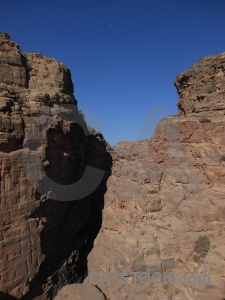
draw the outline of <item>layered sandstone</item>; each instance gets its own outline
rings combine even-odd
[[[205,113],[210,113],[210,115],[220,116],[224,116],[225,104],[225,75],[224,77],[225,69],[225,53],[221,53],[220,55],[213,55],[205,57],[193,65],[193,66],[190,70],[180,73],[177,77],[175,81],[175,85],[177,89],[178,93],[180,97],[178,102],[179,114],[183,114],[187,116]]]
[[[89,274],[96,272],[99,276],[94,276],[94,280],[100,280],[102,272],[107,272],[111,279],[110,283],[106,281],[97,282],[97,286],[103,291],[110,300],[157,299],[183,299],[210,299],[221,300],[225,298],[225,200],[225,69],[225,53],[204,58],[198,62],[188,71],[183,72],[177,76],[175,83],[180,97],[178,103],[178,115],[166,118],[159,123],[151,140],[132,142],[122,142],[114,147],[112,174],[107,184],[108,189],[106,194],[102,228],[95,242],[94,247],[89,256]],[[140,283],[134,284],[132,272],[146,272],[151,275],[158,271],[160,274],[172,272],[176,281],[182,275],[211,275],[211,283],[182,284],[176,283],[157,284],[151,281],[146,285]],[[205,242],[206,255],[201,255],[195,245],[202,235],[210,243],[209,250]],[[119,277],[122,272],[127,272],[128,284],[123,284]]]
[[[73,92],[73,85],[69,69],[62,63],[37,53],[33,54],[21,52],[19,46],[15,44],[7,34],[0,32],[0,170],[1,174],[0,183],[0,227],[1,231],[0,242],[0,299],[11,299],[11,298],[28,300],[39,299],[52,299],[58,290],[66,284],[80,282],[85,278],[87,271],[87,256],[92,247],[95,238],[101,225],[101,215],[106,187],[106,181],[110,171],[110,156],[107,150],[108,146],[103,137],[93,130],[89,132],[85,121],[81,118]],[[103,171],[104,175],[98,186],[90,194],[86,193],[85,197],[70,199],[75,201],[68,201],[67,188],[81,179],[86,169],[87,165]],[[64,190],[59,199],[55,199],[52,187],[45,184],[45,194],[42,193],[43,181],[45,177]]]
[[[199,61],[189,70],[178,75],[175,82],[180,98],[178,102],[178,115],[169,117],[160,122],[152,139],[139,142],[121,142],[111,151],[101,134],[90,128],[80,117],[74,95],[70,71],[65,65],[38,53],[33,54],[23,53],[7,34],[0,33],[0,172],[1,237],[0,262],[0,299],[21,299],[28,300],[53,299],[58,292],[56,299],[128,299],[177,299],[221,300],[225,298],[224,262],[225,258],[225,206],[224,202],[225,180],[225,141],[224,137],[225,123],[225,91],[224,87],[225,69],[225,53],[207,57]],[[80,180],[87,164],[105,171],[102,181],[95,191],[83,199],[66,202],[68,186]],[[176,283],[157,284],[153,282],[145,285],[138,282],[134,284],[131,272],[162,273],[171,271],[177,280],[181,274],[211,275],[211,283],[202,284]],[[66,186],[65,193],[59,201],[53,200],[51,185],[44,195],[40,191],[46,174],[55,183]],[[87,272],[106,273],[112,280],[108,282],[97,283],[95,287],[88,284]],[[210,242],[203,256],[196,247],[196,243],[202,235]],[[118,276],[127,271],[127,284],[123,284]],[[106,185],[106,180],[110,174],[111,158],[107,149],[111,152],[113,159],[112,174]],[[85,284],[73,284],[83,281],[86,276]],[[38,163],[40,157],[43,169]],[[92,249],[94,238],[98,236]]]

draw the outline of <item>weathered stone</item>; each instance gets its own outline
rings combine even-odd
[[[42,55],[21,53],[19,48],[6,34],[0,33],[0,144],[1,206],[0,297],[14,297],[25,300],[39,300],[52,299],[58,293],[55,299],[106,299],[122,300],[143,299],[205,299],[225,299],[224,265],[225,213],[224,193],[225,175],[225,103],[224,99],[225,54],[210,56],[202,59],[189,70],[178,75],[175,82],[180,98],[178,102],[178,116],[168,117],[159,123],[151,140],[132,142],[121,142],[112,150],[99,132],[89,127],[90,136],[86,136],[83,129],[87,125],[83,120],[82,127],[75,121],[62,118],[71,114],[70,105],[74,106],[78,117],[77,103],[74,96],[70,72],[66,66]],[[28,167],[35,170],[35,175],[40,181],[43,175],[34,159],[29,159],[32,153],[42,156],[46,174],[55,182],[62,184],[71,184],[80,178],[87,164],[106,170],[104,179],[94,193],[84,199],[71,202],[55,201],[51,199],[51,191],[41,195],[28,176]],[[151,282],[147,285],[133,282],[132,272],[162,273],[172,271],[177,282],[167,284]],[[106,273],[110,276],[120,276],[122,272],[127,272],[127,285],[117,279],[109,284],[101,282],[95,287],[88,284],[87,272]],[[179,284],[180,275],[210,276],[211,282]],[[200,256],[196,249],[196,241],[205,234],[211,243],[205,256]],[[41,121],[49,124],[43,141],[44,127],[40,126]],[[106,185],[106,180],[110,174],[111,158],[109,151],[113,159],[112,174]],[[69,285],[84,280],[84,284]]]
[[[188,71],[183,72],[178,75],[175,81],[175,85],[177,88],[178,93],[180,97],[178,104],[179,114],[195,114],[199,115],[202,113],[207,116],[224,116],[225,104],[225,92],[224,88],[225,80],[225,51],[219,55],[213,55],[205,57],[199,61]]]
[[[103,137],[98,134],[93,129],[91,134],[87,136],[87,126],[80,116],[77,107],[77,102],[73,94],[73,86],[69,69],[63,64],[39,54],[29,54],[21,53],[19,48],[10,38],[7,34],[0,33],[0,227],[1,231],[0,238],[0,300],[7,296],[25,300],[52,299],[59,289],[67,284],[81,282],[87,274],[87,256],[93,245],[93,241],[100,228],[102,219],[102,211],[107,178],[110,172],[110,156],[107,150],[108,146]],[[52,181],[65,187],[67,193],[67,186],[79,180],[85,171],[86,165],[105,170],[104,178],[94,192],[82,199],[74,201],[58,201],[51,199],[51,186],[44,195],[40,193],[35,182],[42,182],[45,172]],[[44,166],[44,171],[39,168],[42,162]],[[43,160],[38,164],[39,156]]]
[[[89,299],[96,300],[105,300],[106,298],[101,292],[98,288],[93,285],[89,284],[74,284],[63,287],[54,299],[55,300],[91,300]]]
[[[204,58],[194,65],[191,69],[178,75],[175,82],[180,98],[178,104],[179,111],[177,116],[170,116],[159,123],[151,140],[132,142],[120,142],[113,149],[112,155],[114,159],[112,173],[107,185],[108,189],[106,194],[102,228],[95,242],[94,247],[89,256],[89,272],[106,272],[119,276],[122,271],[135,272],[147,272],[151,274],[155,272],[172,272],[177,279],[184,274],[195,274],[210,275],[212,280],[210,284],[188,284],[184,285],[178,284],[169,285],[161,284],[138,285],[130,281],[125,286],[118,281],[113,285],[99,285],[103,292],[111,299],[212,299],[225,299],[224,262],[225,204],[224,200],[225,182],[224,172],[225,142],[224,134],[225,130],[225,90],[224,85],[225,71],[225,52],[220,55]],[[210,241],[210,248],[205,258],[200,258],[194,250],[196,242],[201,235],[207,235]],[[123,260],[127,261],[125,265],[117,263]]]

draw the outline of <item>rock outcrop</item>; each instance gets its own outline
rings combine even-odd
[[[73,94],[73,85],[69,69],[62,63],[37,53],[33,54],[21,52],[19,46],[15,44],[7,34],[0,32],[0,175],[0,207],[1,211],[0,222],[1,235],[0,240],[0,299],[22,299],[26,300],[41,299],[53,299],[59,289],[67,284],[81,282],[87,276],[87,256],[92,248],[94,240],[101,226],[106,181],[110,173],[111,159],[108,149],[108,145],[100,134],[93,129],[89,132],[86,124],[80,115],[77,106],[77,101]],[[91,170],[95,169],[102,170],[102,177],[98,185],[82,197],[77,197],[75,192],[73,198],[68,199],[68,190],[70,186],[80,180],[86,170],[86,166],[90,166]],[[51,186],[44,184],[46,178],[65,192],[56,199]]]
[[[0,299],[47,300],[82,299],[108,299],[112,300],[159,299],[183,300],[187,299],[212,300],[225,299],[225,204],[224,200],[225,182],[225,54],[209,56],[199,61],[189,70],[178,75],[175,82],[179,96],[177,116],[170,116],[159,123],[151,140],[132,142],[121,142],[112,150],[99,132],[87,126],[78,111],[69,69],[63,64],[40,54],[23,53],[7,34],[0,32],[0,202],[1,210],[0,227],[1,231],[0,266]],[[98,186],[83,197],[77,196],[82,188],[71,196],[70,186],[80,181],[88,166],[104,171]],[[167,276],[171,271],[173,283],[160,277],[163,272]],[[111,155],[113,160],[112,174],[108,180],[111,170]],[[158,274],[153,279],[147,277]],[[55,192],[55,186],[61,188]],[[136,281],[133,272],[137,272]],[[92,183],[96,176],[92,176]]]
[[[224,74],[225,70],[225,53],[221,53],[223,54],[209,56],[204,58],[199,61],[188,71],[183,72],[178,75],[175,81],[175,85],[179,94],[180,98],[178,103],[179,113],[188,116],[194,114],[199,114],[204,113],[212,115],[220,116],[224,116],[225,104],[224,98],[225,96],[225,78]]]
[[[168,117],[159,123],[151,140],[132,142],[122,142],[114,147],[112,174],[107,184],[108,189],[106,194],[102,228],[95,242],[94,247],[89,256],[89,274],[95,274],[94,281],[110,300],[157,299],[203,299],[225,299],[225,200],[225,53],[204,58],[198,62],[188,71],[183,72],[177,76],[175,82],[180,98],[178,102],[178,115]],[[131,272],[145,272],[151,275],[158,271],[158,276],[172,272],[174,281],[149,280],[148,276],[140,283],[137,276],[135,285],[134,276]],[[122,272],[126,273],[127,284],[120,280]],[[199,281],[199,275],[205,275],[206,281]],[[101,280],[101,276],[105,271],[108,275]],[[183,283],[178,281],[183,276]]]

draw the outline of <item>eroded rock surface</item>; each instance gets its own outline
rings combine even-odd
[[[56,297],[55,296],[54,300],[91,300],[89,299],[96,300],[106,300],[106,298],[104,294],[96,287],[95,286],[90,284],[85,283],[83,284],[74,284],[66,286],[60,290]]]
[[[87,125],[78,112],[77,102],[73,94],[73,85],[69,69],[62,63],[37,53],[33,54],[21,53],[19,46],[15,44],[7,34],[0,32],[0,175],[0,227],[1,231],[0,240],[0,299],[12,298],[28,300],[39,299],[53,299],[59,289],[65,285],[71,283],[82,282],[87,273],[87,256],[101,225],[104,196],[106,189],[106,180],[110,173],[111,158],[107,150],[109,146],[101,135],[93,130],[88,134]],[[52,187],[48,188],[44,195],[40,191],[43,180],[47,176],[54,182],[64,187],[65,193],[61,200],[65,200],[68,186],[81,179],[87,165],[105,171],[104,176],[102,180],[93,192],[82,199],[74,201],[57,201],[52,198]]]
[[[86,299],[139,299],[166,299],[179,300],[183,299],[216,300],[225,298],[225,204],[224,200],[225,182],[225,90],[224,86],[225,70],[225,53],[204,58],[198,62],[189,70],[178,75],[175,82],[180,98],[178,102],[178,115],[166,118],[159,123],[151,140],[138,142],[121,142],[112,151],[100,133],[90,128],[88,137],[86,123],[80,119],[69,70],[65,65],[38,53],[34,54],[23,53],[7,34],[0,33],[0,192],[1,207],[0,290],[0,299],[44,300],[49,299]],[[52,180],[61,185],[70,185],[80,179],[87,164],[105,171],[104,178],[96,190],[84,199],[73,201],[56,201],[52,199],[51,189],[42,195],[39,188],[46,174]],[[158,283],[147,279],[148,284],[133,282],[134,277],[130,272],[145,272],[150,275],[173,272],[173,282]],[[88,276],[95,272],[96,287],[87,283],[87,258],[89,252]],[[111,165],[109,150],[113,158],[112,174],[107,183]],[[197,282],[193,284],[187,280],[190,275],[195,276]],[[186,276],[183,283],[177,282],[181,275]],[[199,275],[209,276],[204,283]],[[121,274],[126,278],[127,284],[120,280]],[[70,284],[83,281],[86,276],[85,284]],[[38,164],[40,157],[45,171]],[[102,212],[105,195],[105,202],[102,224]],[[202,236],[204,243],[200,243]]]
[[[180,98],[178,102],[178,115],[166,118],[159,123],[151,140],[134,142],[120,142],[114,149],[112,174],[107,184],[108,189],[106,194],[102,228],[95,242],[94,247],[89,256],[89,274],[97,273],[93,279],[110,300],[157,299],[213,299],[217,300],[225,298],[225,184],[225,53],[218,55],[206,57],[198,62],[188,71],[183,72],[177,76],[175,82]],[[167,282],[158,284],[147,278],[143,279],[146,285],[138,282],[134,285],[134,276],[131,272],[146,272],[150,275],[159,272],[160,274],[173,272],[174,280],[178,281],[181,275],[195,275],[197,283],[189,284],[187,276],[184,284]],[[202,255],[196,243],[202,235],[211,244],[204,243],[206,255]],[[198,282],[199,274],[211,276],[211,282]],[[128,284],[123,284],[120,279],[122,272],[127,273]],[[105,279],[100,282],[104,271],[109,275],[110,282]]]
[[[225,108],[225,52],[218,55],[213,55],[205,57],[193,65],[193,66],[190,70],[180,73],[177,77],[175,81],[175,85],[177,89],[178,93],[180,97],[178,104],[179,114],[184,114],[186,115],[202,113],[202,112],[209,113],[212,115],[223,116]]]

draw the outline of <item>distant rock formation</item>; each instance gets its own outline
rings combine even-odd
[[[87,256],[93,245],[94,240],[101,226],[103,205],[107,179],[110,173],[111,163],[111,158],[108,150],[109,146],[101,135],[92,128],[89,136],[87,126],[83,119],[79,117],[77,102],[73,94],[73,85],[69,69],[62,63],[39,54],[22,53],[18,45],[13,42],[8,34],[0,33],[0,183],[0,226],[1,232],[0,245],[0,299],[21,299],[25,300],[44,299],[53,299],[59,289],[67,284],[81,282],[87,276]],[[43,178],[47,175],[54,182],[65,187],[65,194],[63,198],[67,196],[68,185],[78,181],[82,176],[87,165],[105,171],[104,176],[100,184],[93,193],[80,200],[72,201],[56,201],[51,198],[51,186],[44,196],[34,184],[35,180],[41,186]],[[38,169],[37,159],[42,158],[44,170]],[[76,117],[71,120],[62,116],[70,116],[72,110]],[[41,121],[45,122],[49,126],[43,127]]]
[[[177,76],[175,82],[180,98],[178,102],[178,115],[169,117],[161,121],[156,128],[153,138],[147,141],[128,142],[122,142],[114,147],[112,175],[107,183],[108,189],[106,194],[102,228],[95,242],[94,247],[89,256],[89,274],[94,271],[100,276],[95,276],[95,280],[101,278],[100,274],[106,271],[111,279],[110,284],[96,283],[110,300],[157,299],[185,300],[190,299],[208,300],[213,299],[225,299],[225,172],[225,53],[204,58],[198,62],[188,71],[183,72]],[[134,283],[131,272],[146,272],[151,275],[158,271],[160,274],[173,272],[174,280],[178,281],[181,275],[187,276],[185,284],[168,282],[159,284],[147,280],[148,284]],[[198,283],[199,277],[192,277],[192,281],[188,281],[190,275],[199,276],[199,274],[211,276],[211,284],[207,281]],[[127,272],[128,284],[123,284],[120,279],[112,280],[119,277],[122,272]]]

